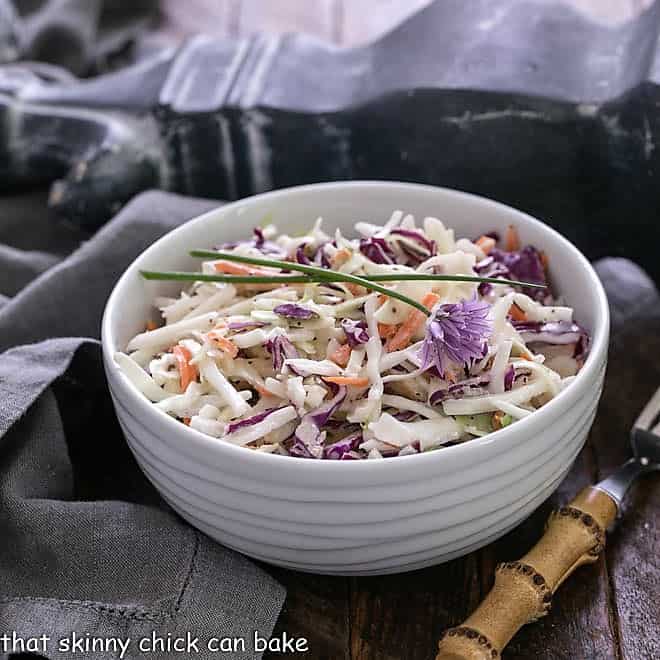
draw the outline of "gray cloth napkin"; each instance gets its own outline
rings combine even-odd
[[[0,246],[0,390],[0,658],[9,657],[9,651],[33,651],[48,658],[172,658],[195,657],[259,658],[253,647],[254,634],[268,638],[284,601],[284,589],[269,575],[242,556],[220,546],[181,521],[160,499],[135,464],[118,426],[106,388],[98,340],[102,310],[115,281],[132,259],[159,236],[187,219],[218,204],[151,191],[138,197],[89,241],[65,258]],[[207,644],[226,639],[238,649],[234,652],[211,652]],[[145,655],[139,645],[162,644],[165,650]],[[181,639],[177,649],[167,650],[168,640]]]

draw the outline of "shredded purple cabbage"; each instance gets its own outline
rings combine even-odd
[[[273,310],[275,314],[287,318],[299,320],[319,319],[319,315],[312,310],[303,306],[293,303],[286,303],[277,306]]]
[[[306,255],[304,251],[304,244],[297,248],[296,252],[295,257],[296,262],[303,265],[312,265],[312,263]]]
[[[341,322],[341,325],[347,338],[348,344],[353,348],[361,344],[367,343],[370,337],[368,331],[366,321],[356,321],[345,317]]]
[[[277,410],[282,408],[270,408],[257,414],[245,419],[229,423],[226,428],[226,433],[229,434],[234,432],[239,429],[253,425],[261,421]]]
[[[575,323],[565,322],[546,322],[548,323],[526,321],[520,322],[514,320],[512,323],[514,327],[519,333],[525,343],[529,343],[538,342],[558,345],[573,344],[588,336],[585,330]]]
[[[484,388],[488,385],[490,378],[488,374],[482,374],[456,383],[451,385],[447,388],[437,390],[431,394],[429,401],[430,405],[436,405],[447,399],[457,399],[465,397],[482,395],[484,392]]]
[[[436,246],[435,241],[427,239],[422,233],[414,230],[395,228],[390,231],[390,235],[398,235],[415,241],[422,249],[425,253],[427,258],[436,254]]]
[[[385,240],[386,239],[375,237],[365,238],[360,240],[360,252],[369,259],[375,263],[380,264],[396,264],[396,256]]]
[[[234,249],[240,246],[252,247],[264,254],[276,255],[282,259],[285,255],[284,251],[274,242],[266,240],[263,234],[263,230],[259,227],[253,228],[254,238],[250,240],[223,243],[215,246],[216,250],[224,251]]]
[[[349,452],[357,450],[358,446],[362,441],[363,436],[361,430],[359,432],[349,435],[323,448],[323,459],[342,460],[344,455]]]
[[[407,422],[411,421],[418,416],[415,412],[408,410],[402,410],[391,415],[396,419],[403,422]]]
[[[318,246],[313,256],[314,264],[326,268],[331,268],[331,264],[326,254],[324,249],[327,244],[335,245],[335,242],[326,241]]]
[[[294,434],[294,443],[290,450],[291,454],[302,457],[319,459],[323,457],[323,443],[324,435],[321,429],[344,401],[347,391],[345,387],[332,385],[333,397],[318,408],[308,413],[303,417]]]
[[[494,247],[489,256],[506,268],[508,275],[502,275],[509,279],[529,282],[535,284],[547,284],[540,253],[534,246],[525,246],[520,251],[506,252]],[[526,287],[522,287],[522,291],[531,298],[541,301],[547,297],[547,290]]]
[[[514,366],[510,364],[507,368],[504,375],[504,388],[506,392],[512,389],[515,377],[515,370]]]
[[[244,330],[249,328],[253,329],[263,327],[268,324],[263,322],[254,320],[247,321],[238,321],[230,322],[227,326],[229,330]]]
[[[280,372],[286,359],[294,359],[299,357],[298,351],[292,343],[285,335],[279,334],[265,342],[264,346],[272,357],[273,368],[276,372]],[[298,373],[295,369],[291,368],[294,373]]]
[[[511,274],[505,265],[495,260],[494,256],[489,256],[475,264],[474,269],[477,275],[490,278],[499,277],[510,278]],[[489,294],[493,289],[493,285],[491,283],[483,282],[479,284],[478,290],[480,295],[485,296]]]

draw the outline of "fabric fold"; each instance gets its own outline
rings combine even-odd
[[[169,508],[141,472],[129,450],[115,416],[104,376],[99,340],[101,316],[107,297],[120,274],[145,247],[180,223],[218,204],[160,193],[145,193],[132,202],[105,228],[63,260],[53,257],[50,269],[35,268],[35,278],[0,308],[0,422],[0,655],[26,650],[51,659],[90,658],[144,658],[147,645],[156,645],[151,658],[201,657],[261,658],[261,652],[254,649],[254,632],[268,639],[284,602],[285,590],[261,568],[239,554],[221,546],[185,523]],[[0,272],[7,287],[22,285],[2,255],[16,256],[13,250],[0,250]],[[26,647],[25,641],[49,636],[47,648]],[[235,649],[230,653],[212,652],[224,638]],[[11,649],[3,648],[3,634],[25,644]]]

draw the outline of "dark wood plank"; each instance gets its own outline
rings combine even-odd
[[[282,612],[276,625],[274,636],[281,636],[286,632],[287,636],[304,637],[309,641],[309,652],[303,656],[320,660],[350,660],[349,597],[349,578],[313,575],[269,567],[264,567],[287,588],[287,598]],[[266,652],[263,660],[270,660],[288,658],[297,659],[301,658],[301,653],[287,654]]]
[[[609,537],[606,553],[608,570],[613,590],[614,621],[619,633],[624,659],[660,658],[660,617],[659,613],[660,593],[660,475],[654,474],[645,477],[634,487],[625,504],[625,515],[618,527]],[[626,331],[615,336],[610,353],[609,374],[603,396],[601,412],[594,427],[592,437],[597,448],[596,456],[599,478],[606,476],[618,465],[629,457],[628,432],[640,410],[660,384],[660,361],[648,358],[660,354],[660,319],[630,319],[626,325]]]
[[[480,595],[480,579],[476,553],[439,566],[403,574],[377,577],[351,578],[351,660],[427,660],[434,657],[439,636],[444,629],[460,622],[478,602]]]

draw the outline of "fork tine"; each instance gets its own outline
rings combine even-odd
[[[645,406],[639,415],[632,428],[640,428],[646,431],[660,412],[660,389],[659,387]]]

